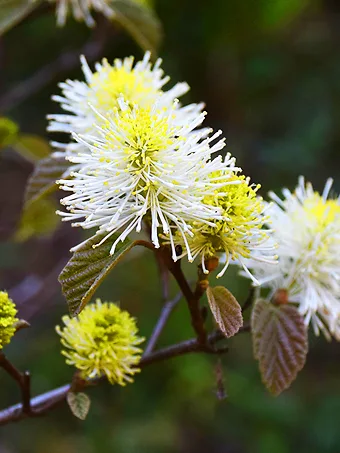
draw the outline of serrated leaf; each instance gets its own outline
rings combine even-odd
[[[105,235],[99,235],[92,238],[76,251],[59,276],[59,281],[61,284],[63,293],[68,303],[70,314],[74,316],[78,315],[89,301],[96,290],[106,276],[118,263],[127,252],[139,242],[133,242],[127,239],[122,243],[118,244],[113,255],[110,255],[110,250],[114,241],[117,239],[117,234],[108,239],[99,247],[93,248],[93,245],[98,244]]]
[[[91,402],[90,398],[85,393],[79,392],[76,393],[72,392],[68,392],[67,395],[66,399],[69,406],[73,414],[74,415],[78,418],[82,420],[85,420],[90,408]]]
[[[255,305],[252,314],[251,321],[251,325],[254,353],[255,358],[259,361],[259,366],[263,382],[272,394],[277,395],[289,387],[296,377],[298,372],[303,368],[308,350],[308,342],[307,331],[303,318],[295,307],[289,304],[281,305],[275,305],[264,300],[258,300]]]
[[[225,287],[220,286],[216,287],[208,287],[206,292],[209,304],[214,317],[217,324],[226,337],[231,337],[235,335],[243,324],[242,310],[239,304],[233,295]]]
[[[58,189],[56,182],[59,179],[63,176],[65,177],[69,168],[70,163],[63,158],[56,158],[52,156],[41,160],[37,164],[30,178],[29,178],[26,190],[25,202],[26,204],[31,203],[48,194]]]
[[[6,32],[15,25],[19,22],[32,11],[41,3],[41,0],[36,0],[32,1],[28,0],[0,0],[0,36]]]
[[[162,29],[160,21],[151,9],[145,6],[136,3],[130,0],[111,0],[110,5],[114,11],[115,14],[113,15],[112,20],[117,21],[133,38],[142,49],[151,51],[155,55],[162,39]]]
[[[19,137],[17,141],[14,145],[14,149],[27,159],[33,161],[33,162],[50,156],[52,150],[47,140],[39,136],[34,135],[24,134]]]

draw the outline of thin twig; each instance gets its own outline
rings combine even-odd
[[[22,402],[22,411],[27,414],[31,414],[31,405],[30,400],[31,402],[30,383],[30,373],[26,371],[22,373],[9,361],[2,352],[0,355],[0,366],[18,383],[21,390]]]
[[[145,350],[143,357],[145,357],[153,351],[157,344],[159,338],[168,320],[170,315],[182,297],[182,293],[179,293],[171,300],[165,303],[163,307],[160,315],[156,325],[151,335]]]
[[[0,111],[4,112],[11,109],[20,104],[38,92],[54,80],[62,73],[66,73],[79,65],[79,55],[84,54],[89,62],[97,59],[102,53],[103,49],[108,37],[108,30],[109,24],[105,21],[96,27],[96,37],[85,44],[83,48],[73,51],[65,52],[57,58],[40,69],[29,78],[19,83],[12,89],[7,92],[0,100]]]
[[[139,245],[149,249],[150,250],[155,251],[155,247],[154,246],[151,242],[144,240],[137,240],[133,243],[136,245]]]
[[[60,289],[56,283],[59,275],[66,263],[65,257],[63,257],[53,268],[47,275],[39,276],[32,274],[28,276],[21,282],[9,290],[9,293],[12,299],[16,301],[16,302],[20,309],[22,307],[25,318],[29,319],[32,318],[41,307],[40,301],[44,300],[46,305]]]
[[[196,333],[199,343],[203,345],[206,344],[207,336],[203,318],[199,303],[199,299],[202,294],[198,292],[196,287],[195,294],[191,289],[189,284],[182,270],[180,260],[175,262],[173,261],[168,249],[164,248],[163,249],[157,250],[156,253],[160,253],[167,267],[174,277],[184,296],[187,302],[191,317],[191,321],[193,328]]]
[[[3,353],[1,353],[0,356],[0,365],[20,386],[22,382],[22,375],[20,371],[9,361]]]
[[[169,298],[169,271],[160,253],[156,253],[155,256],[159,271],[162,289],[162,293],[163,301],[167,301]]]
[[[31,413],[31,390],[30,375],[29,371],[26,371],[22,373],[22,384],[21,388],[22,400],[23,412],[29,414]]]
[[[65,399],[67,394],[71,388],[71,384],[67,384],[63,386],[42,394],[30,400],[30,404],[31,412],[23,412],[23,404],[17,404],[1,411],[0,412],[0,425],[4,425],[11,422],[18,421],[31,416],[41,415],[54,408]],[[219,351],[212,348],[215,343],[226,338],[221,331],[215,331],[207,337],[208,345],[202,345],[196,337],[192,339],[157,350],[146,355],[140,361],[139,366],[142,368],[151,364],[166,360],[175,357],[190,353],[196,353],[200,352],[213,353]],[[101,378],[89,381],[89,385],[98,383],[104,379]],[[249,326],[245,325],[238,333],[249,331]]]
[[[252,304],[254,300],[254,297],[256,288],[254,287],[250,287],[249,292],[247,298],[244,303],[242,307],[242,312],[244,313]]]
[[[226,338],[222,331],[218,330],[214,331],[216,332],[211,333],[208,337],[208,343],[212,345],[219,341],[224,339]],[[242,333],[246,332],[250,332],[251,328],[250,323],[245,323],[238,331],[236,335]]]

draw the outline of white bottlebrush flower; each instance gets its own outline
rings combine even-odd
[[[317,335],[321,329],[328,339],[330,333],[340,341],[340,198],[328,198],[332,183],[331,178],[327,181],[322,195],[315,191],[310,183],[305,184],[304,178],[300,177],[296,192],[292,193],[287,189],[282,190],[285,199],[281,200],[275,193],[269,193],[273,202],[268,211],[271,219],[271,226],[274,231],[273,238],[278,244],[279,265],[275,267],[268,266],[259,262],[252,262],[251,266],[255,275],[263,286],[270,287],[272,296],[279,289],[287,289],[289,301],[298,304],[299,310],[304,317],[307,325],[311,322]]]
[[[55,2],[56,4],[57,26],[64,26],[65,24],[69,9],[71,8],[74,18],[78,21],[82,21],[86,23],[89,27],[93,27],[95,24],[94,20],[91,15],[91,10],[102,13],[110,18],[114,15],[114,11],[108,6],[109,0],[50,0],[51,2]]]
[[[97,113],[97,136],[75,135],[76,140],[87,148],[87,152],[72,156],[68,159],[81,167],[72,174],[72,179],[60,181],[61,188],[72,193],[61,201],[68,211],[60,213],[64,220],[78,221],[73,225],[85,228],[97,228],[98,233],[107,233],[102,242],[122,228],[122,232],[114,243],[111,252],[112,254],[117,243],[124,240],[132,230],[141,231],[143,219],[150,225],[152,242],[159,248],[159,233],[167,235],[172,248],[173,259],[177,260],[173,238],[173,232],[179,232],[187,248],[189,259],[192,259],[186,238],[191,234],[188,221],[219,218],[219,208],[205,204],[202,199],[210,193],[215,193],[220,184],[207,181],[209,173],[227,168],[234,168],[234,160],[228,156],[224,162],[220,156],[211,161],[211,154],[222,149],[224,145],[224,139],[212,145],[210,144],[220,135],[220,131],[209,138],[210,129],[195,130],[203,121],[205,114],[199,114],[194,121],[189,113],[188,120],[179,124],[176,112],[177,106],[175,101],[172,107],[165,108],[160,97],[160,104],[156,101],[152,107],[132,106],[120,99],[118,107],[107,118]]]
[[[153,67],[150,62],[150,52],[146,52],[142,61],[138,61],[134,66],[134,57],[129,57],[122,60],[116,59],[111,66],[106,59],[95,65],[95,72],[92,72],[83,56],[81,58],[82,68],[86,81],[70,80],[59,84],[62,91],[62,96],[56,95],[52,99],[60,104],[65,113],[49,115],[49,122],[48,131],[56,132],[97,135],[97,129],[93,126],[97,119],[95,111],[105,116],[111,113],[118,105],[118,100],[122,95],[131,107],[136,104],[142,107],[147,107],[157,102],[160,107],[167,107],[172,105],[174,100],[187,92],[190,87],[185,83],[178,83],[168,91],[164,91],[163,87],[170,79],[161,68],[161,59],[157,60]],[[182,108],[178,103],[175,110],[178,122],[192,121],[202,110],[203,104],[192,104]],[[85,152],[87,148],[72,140],[65,143],[52,142],[53,146],[60,151],[55,153],[56,156],[72,155],[80,151]]]

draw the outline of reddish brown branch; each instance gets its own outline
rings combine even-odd
[[[165,264],[176,280],[183,294],[187,301],[191,316],[192,324],[197,336],[198,337],[154,351],[155,346],[171,312],[180,299],[180,295],[165,304],[139,365],[141,368],[154,363],[189,353],[200,352],[219,354],[227,352],[226,346],[216,350],[215,343],[226,338],[221,331],[215,331],[208,336],[205,329],[203,316],[199,301],[205,291],[207,282],[201,273],[194,292],[193,292],[183,273],[179,262],[174,263],[166,249],[155,252],[161,254]],[[8,361],[4,355],[0,353],[0,366],[19,383],[22,391],[22,403],[10,407],[0,412],[0,425],[2,425],[25,418],[43,414],[52,409],[65,399],[68,392],[73,388],[74,382],[45,393],[34,398],[30,399],[30,376],[28,372],[21,373]],[[82,386],[95,384],[104,379],[100,378],[89,381],[82,381]],[[137,241],[139,245],[155,250],[152,244],[146,241]],[[246,323],[237,333],[250,332],[250,325]]]
[[[251,287],[249,290],[249,292],[247,298],[244,303],[242,307],[242,311],[243,313],[253,304],[255,295],[255,287]]]
[[[188,282],[182,271],[180,261],[174,262],[171,257],[168,249],[164,249],[157,253],[161,253],[165,263],[177,282],[187,302],[191,317],[191,322],[199,343],[202,344],[206,344],[207,336],[206,330],[204,324],[204,320],[199,303],[199,300],[203,293],[201,293],[196,287],[195,293],[192,291]]]
[[[30,380],[30,372],[26,371],[22,373],[9,361],[2,352],[0,355],[0,366],[18,383],[21,390],[22,404],[22,411],[29,415],[31,412],[31,403]]]
[[[8,423],[21,420],[25,418],[44,414],[54,408],[64,400],[68,392],[71,388],[71,384],[67,384],[63,386],[42,394],[30,400],[30,412],[24,412],[23,408],[23,404],[17,404],[1,411],[0,412],[0,425],[4,425]],[[190,353],[204,352],[209,353],[219,353],[220,351],[213,348],[216,343],[225,338],[221,331],[217,331],[207,336],[207,344],[203,345],[195,338],[157,350],[146,355],[141,360],[139,366],[142,368],[151,364],[166,360],[175,357]],[[249,331],[249,326],[246,325],[238,331],[240,333]],[[102,378],[89,381],[89,385],[98,383]]]

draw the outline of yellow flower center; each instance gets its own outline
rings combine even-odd
[[[123,67],[119,68],[110,66],[108,63],[105,63],[105,68],[100,72],[93,74],[92,80],[90,86],[96,94],[94,107],[102,111],[109,111],[118,106],[118,98],[123,95],[125,99],[129,100],[130,105],[139,104],[148,99],[156,97],[161,91],[156,89],[152,84],[151,76],[145,72],[137,72],[128,70]]]
[[[324,201],[322,197],[316,192],[313,197],[307,199],[304,203],[304,211],[308,219],[311,220],[313,219],[315,223],[315,232],[321,232],[323,229],[336,220],[336,219],[340,214],[340,207],[336,200],[328,200]]]
[[[216,195],[205,197],[204,202],[209,205],[221,207],[225,220],[214,221],[216,227],[205,226],[199,230],[204,236],[207,242],[206,247],[206,254],[212,256],[217,252],[228,250],[231,255],[235,257],[239,254],[244,257],[249,257],[250,255],[248,244],[254,233],[254,224],[259,223],[258,228],[264,224],[265,219],[260,220],[263,209],[262,199],[257,197],[257,192],[260,186],[253,186],[249,185],[248,180],[243,176],[232,175],[226,178],[227,182],[237,181],[239,184],[227,184],[216,191]],[[218,177],[218,174],[213,174],[212,177]],[[266,236],[265,230],[261,235]]]
[[[160,118],[156,115],[151,113],[150,108],[145,109],[138,109],[132,119],[129,111],[125,112],[120,118],[118,128],[126,133],[126,153],[129,157],[129,161],[134,164],[139,168],[146,166],[149,162],[160,150],[165,149],[174,143],[174,130],[170,128],[168,120],[164,118]]]
[[[125,162],[124,167],[125,171],[129,171],[138,175],[145,171],[149,175],[149,169],[154,170],[153,165],[157,160],[157,154],[161,151],[171,146],[176,150],[178,146],[175,142],[179,140],[176,134],[176,128],[169,124],[168,118],[164,118],[158,114],[151,111],[151,108],[140,108],[132,109],[128,108],[114,118],[115,128],[113,129],[108,121],[104,127],[107,132],[105,138],[106,146],[105,157],[99,159],[111,163],[110,155],[112,150],[112,160],[116,159],[114,150],[118,145],[126,157],[122,160]]]

